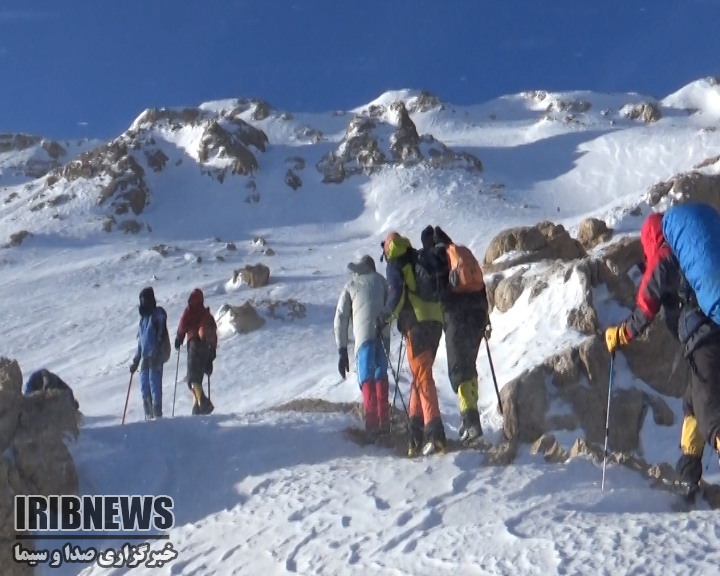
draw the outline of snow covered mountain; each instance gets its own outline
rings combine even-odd
[[[318,114],[290,114],[259,100],[227,99],[190,108],[145,110],[122,135],[110,142],[51,143],[22,135],[0,135],[0,224],[6,244],[0,255],[4,355],[17,359],[25,375],[44,365],[72,385],[85,418],[78,441],[71,446],[83,494],[172,494],[178,526],[169,533],[179,558],[163,570],[169,574],[354,573],[569,574],[626,573],[712,574],[717,570],[717,522],[709,503],[689,519],[670,513],[671,495],[652,488],[650,464],[676,461],[683,376],[667,380],[673,352],[660,331],[618,358],[611,446],[626,455],[608,470],[608,491],[599,491],[600,471],[582,442],[566,457],[578,437],[593,443],[603,436],[608,369],[599,334],[632,306],[639,225],[650,209],[690,196],[720,203],[720,83],[701,79],[660,100],[636,94],[526,92],[470,107],[456,106],[417,90],[387,93],[359,109]],[[337,297],[348,276],[346,264],[366,252],[378,259],[380,240],[393,228],[417,242],[426,224],[440,225],[484,260],[493,304],[491,348],[506,417],[500,417],[486,353],[480,354],[482,424],[493,447],[409,462],[380,447],[360,447],[341,433],[355,422],[346,404],[361,397],[354,377],[339,379],[331,324]],[[145,424],[136,382],[131,391],[127,425],[120,426],[136,332],[138,292],[151,284],[174,330],[191,289],[200,287],[220,323],[221,339],[212,382],[213,416],[192,418],[182,362],[174,418]],[[457,436],[458,403],[448,382],[443,341],[434,368],[447,434]],[[164,376],[164,414],[171,415],[176,356]],[[100,568],[66,565],[52,574],[108,574]],[[409,383],[406,365],[399,385],[407,398]],[[547,432],[539,452],[528,445]]]

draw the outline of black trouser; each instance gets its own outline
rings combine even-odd
[[[477,358],[487,322],[487,313],[464,313],[460,310],[453,310],[444,312],[444,326],[448,368],[448,374],[453,391],[457,393],[461,383],[478,378],[476,365]]]
[[[718,441],[720,437],[720,340],[715,340],[702,344],[691,355],[689,360],[692,370],[690,382],[683,399],[684,422],[681,439],[682,455],[677,465],[677,470],[684,479],[694,484],[698,483],[702,475],[702,452],[706,443],[711,445],[713,449],[718,449]]]
[[[187,379],[188,387],[191,388],[192,384],[202,384],[209,361],[209,348],[204,342],[196,338],[194,338],[188,342],[187,361]]]

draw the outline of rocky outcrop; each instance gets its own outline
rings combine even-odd
[[[404,102],[394,102],[389,108],[372,106],[362,113],[355,116],[347,126],[345,137],[337,149],[328,153],[320,159],[316,167],[323,176],[323,183],[339,183],[354,175],[372,173],[381,167],[387,165],[397,165],[408,166],[423,164],[434,169],[450,167],[459,168],[475,173],[481,172],[483,167],[479,159],[466,152],[455,152],[431,136],[419,134]]]
[[[697,171],[679,174],[666,181],[660,182],[652,186],[646,194],[647,203],[651,206],[657,205],[664,199],[668,199],[673,203],[682,203],[688,201],[708,203],[720,211],[720,174],[707,174]]]
[[[0,358],[0,566],[7,568],[12,566],[20,567],[12,561],[12,547],[15,541],[13,496],[17,494],[78,494],[78,479],[76,469],[64,440],[78,437],[76,411],[67,394],[57,390],[45,390],[25,397],[21,392],[23,379],[18,363],[5,358]],[[23,540],[23,546],[31,548],[31,543]]]
[[[657,104],[649,102],[644,102],[634,105],[629,105],[623,108],[621,112],[625,117],[631,120],[639,120],[646,123],[656,122],[662,118],[662,112]]]
[[[31,135],[20,133],[0,133],[0,153],[3,153],[13,151],[21,151],[31,147],[41,142],[42,138],[38,136]]]
[[[258,168],[258,163],[256,158],[249,148],[250,145],[263,152],[268,138],[263,132],[251,126],[237,117],[233,122],[226,127],[217,121],[211,121],[206,127],[201,139],[198,155],[201,164],[206,162],[212,158],[225,159],[231,160],[230,165],[222,170],[222,179],[228,171],[233,174],[252,175]]]
[[[16,247],[21,245],[25,239],[34,236],[29,231],[25,230],[20,231],[10,235],[9,240],[2,248],[7,248]]]
[[[295,320],[306,318],[306,305],[292,298],[284,300],[276,300],[268,299],[252,302],[258,306],[266,308],[268,316],[274,319],[286,322],[291,322]]]
[[[555,260],[568,261],[585,257],[586,253],[580,242],[572,238],[562,225],[556,225],[550,222],[542,222],[534,226],[519,227],[503,230],[491,241],[486,251],[483,268],[487,272],[501,270],[517,265],[547,260]],[[496,262],[499,258],[503,258],[501,262]]]
[[[501,389],[501,400],[504,417],[504,434],[508,440],[531,443],[554,430],[582,428],[588,443],[601,442],[604,437],[610,362],[593,303],[593,289],[605,284],[611,294],[629,306],[633,306],[635,287],[627,272],[632,266],[633,257],[626,255],[634,250],[632,241],[611,246],[606,253],[571,264],[561,264],[552,274],[578,273],[585,290],[585,297],[578,307],[570,312],[568,325],[589,336],[584,341],[553,356],[509,382]],[[623,381],[614,387],[610,403],[612,415],[610,425],[609,442],[612,449],[624,453],[630,453],[640,448],[640,432],[650,412],[656,425],[673,426],[676,417],[662,396],[681,397],[688,384],[689,368],[679,353],[681,348],[659,316],[644,336],[637,338],[617,354],[625,357],[634,377],[642,380],[657,392],[637,387],[621,375]],[[568,411],[561,414],[549,407],[565,406]]]

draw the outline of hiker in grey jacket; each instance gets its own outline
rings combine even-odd
[[[353,274],[353,278],[343,287],[337,306],[334,323],[335,337],[340,356],[338,368],[343,379],[349,370],[349,361],[347,352],[349,323],[352,316],[358,382],[363,394],[365,417],[365,427],[368,432],[385,431],[389,429],[388,378],[388,363],[385,350],[389,351],[390,341],[390,326],[384,328],[382,341],[377,338],[375,320],[384,309],[388,295],[388,286],[384,277],[376,272],[375,263],[371,256],[365,254],[358,263],[349,263],[348,268]]]

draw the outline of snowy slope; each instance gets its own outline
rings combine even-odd
[[[250,147],[260,167],[251,175],[216,175],[230,163],[219,153],[200,165],[198,152],[207,124],[136,123],[124,136],[150,190],[149,201],[137,217],[145,227],[138,235],[101,231],[99,222],[109,213],[97,200],[105,175],[48,185],[47,177],[7,187],[17,200],[0,208],[3,237],[24,228],[34,234],[17,247],[0,251],[4,354],[17,359],[26,374],[44,365],[72,384],[86,420],[79,441],[72,448],[85,493],[164,493],[175,497],[177,526],[169,535],[180,555],[175,563],[152,574],[437,574],[560,574],[637,573],[712,574],[718,564],[716,519],[711,511],[698,511],[690,519],[669,513],[670,496],[651,490],[640,476],[615,466],[609,470],[609,491],[599,492],[599,469],[581,458],[556,466],[526,452],[509,468],[480,468],[481,455],[469,451],[427,461],[403,461],[378,448],[361,448],[346,441],[340,431],[352,422],[349,416],[266,412],[274,405],[300,397],[353,402],[361,397],[354,376],[343,382],[337,374],[332,322],[338,292],[348,277],[345,264],[365,252],[379,258],[379,243],[389,229],[398,229],[417,242],[423,226],[439,224],[482,256],[491,238],[504,228],[550,220],[574,230],[582,217],[599,215],[624,233],[636,233],[642,220],[627,213],[639,204],[648,186],[720,153],[720,134],[712,129],[718,87],[701,81],[660,102],[634,94],[520,94],[469,108],[442,104],[422,112],[410,110],[417,92],[389,93],[355,111],[312,115],[274,112],[256,121],[254,103],[237,116],[269,136],[265,152]],[[174,330],[192,287],[201,287],[213,312],[226,303],[294,299],[306,305],[306,316],[290,321],[273,318],[261,304],[266,326],[247,335],[223,332],[212,380],[213,417],[191,418],[182,354],[174,419],[143,423],[137,382],[133,382],[127,426],[120,426],[136,332],[138,291],[152,284]],[[394,122],[386,107],[402,96],[419,131],[482,160],[484,172],[390,165],[328,185],[315,166],[322,157],[342,144],[352,113],[379,107],[378,121]],[[565,328],[568,311],[582,302],[583,288],[575,277],[553,283],[531,302],[527,290],[509,312],[493,312],[492,355],[500,386],[564,347],[578,343],[583,336]],[[485,352],[480,353],[482,422],[488,437],[497,441],[502,427]],[[447,432],[455,437],[459,423],[457,402],[447,379],[443,342],[434,367]],[[680,421],[672,428],[643,430],[644,451],[649,459],[674,461]],[[271,268],[271,284],[258,290],[230,283],[234,270],[259,261]],[[658,102],[665,116],[651,125],[623,117],[625,105]],[[285,184],[289,158],[303,157],[302,186],[295,191]],[[231,99],[201,105],[202,114],[222,119],[240,103]],[[165,366],[164,411],[171,413],[176,356]],[[41,195],[69,195],[63,205],[31,210]],[[161,149],[168,160],[155,172],[142,153]],[[267,255],[251,239],[262,235],[276,255]],[[52,574],[79,574],[82,567],[65,566]],[[612,308],[600,319],[605,325],[622,312]],[[162,243],[170,248],[166,257],[149,248]],[[406,396],[409,386],[405,367],[401,386]],[[254,190],[260,194],[257,202],[246,201]],[[82,574],[109,573],[88,567]]]

